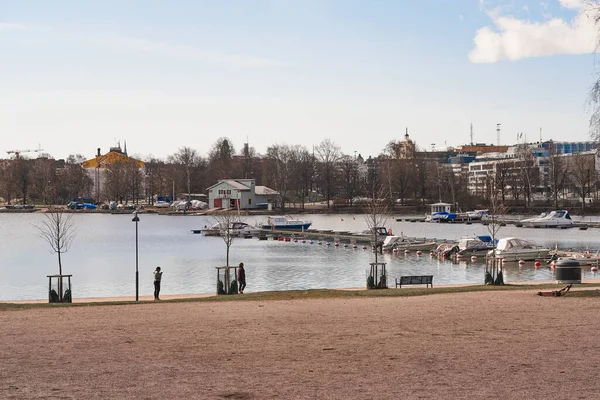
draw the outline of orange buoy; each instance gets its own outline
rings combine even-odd
[[[539,261],[535,261],[534,266],[537,267],[541,266],[541,262]]]

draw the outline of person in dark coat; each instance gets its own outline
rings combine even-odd
[[[246,286],[246,276],[243,262],[239,264],[238,271],[238,275],[239,293],[242,294]]]
[[[160,300],[159,297],[161,283],[162,275],[161,269],[160,267],[156,267],[156,269],[153,274],[154,274],[154,288],[155,286],[154,295],[154,299],[156,300]]]

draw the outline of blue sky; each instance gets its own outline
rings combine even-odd
[[[544,140],[589,140],[587,94],[595,75],[594,45],[596,31],[581,0],[507,1],[298,0],[142,1],[0,1],[0,158],[8,150],[40,147],[58,159],[77,153],[91,158],[99,146],[104,151],[117,142],[126,140],[129,153],[163,158],[188,145],[205,155],[218,137],[228,137],[239,150],[246,140],[261,153],[276,143],[299,144],[309,148],[330,137],[346,154],[378,155],[389,141],[402,139],[406,127],[420,148],[455,146],[469,142],[469,124],[473,122],[475,142],[496,143],[496,123],[502,123],[501,144],[514,144],[517,132],[524,132],[529,141],[538,140],[541,126]]]

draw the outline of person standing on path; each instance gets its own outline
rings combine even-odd
[[[246,277],[243,262],[239,264],[238,271],[238,275],[239,293],[242,294],[246,286]]]
[[[154,289],[155,287],[154,294],[154,300],[160,300],[159,297],[160,289],[162,274],[161,269],[160,267],[156,267],[156,268],[153,274],[154,274]]]

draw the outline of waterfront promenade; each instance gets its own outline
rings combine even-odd
[[[177,302],[150,302],[135,304],[76,307],[40,307],[0,310],[0,333],[4,340],[0,352],[0,397],[8,398],[162,399],[166,398],[231,399],[352,399],[357,398],[398,399],[449,398],[453,399],[598,398],[600,384],[593,378],[600,354],[596,337],[600,324],[597,317],[598,297],[538,297],[534,288],[521,290],[472,292],[400,297],[356,297],[323,299]]]

